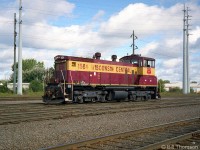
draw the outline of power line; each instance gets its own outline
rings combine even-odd
[[[133,41],[132,46],[131,44],[133,51],[132,55],[133,54],[134,56],[135,52],[134,51],[139,48],[136,46],[135,45],[135,40],[137,39],[137,35],[136,37],[133,29],[133,32],[130,37],[132,37]]]

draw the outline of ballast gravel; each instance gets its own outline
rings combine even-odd
[[[166,123],[176,121],[198,117],[200,117],[200,109],[199,105],[188,106],[167,108],[161,108],[150,110],[144,110],[128,112],[123,112],[112,114],[106,114],[94,116],[86,116],[56,120],[47,120],[41,121],[27,122],[16,124],[0,125],[0,149],[3,150],[16,150],[20,149],[21,150],[26,149],[30,150],[41,149],[61,144],[77,142],[108,135],[129,131],[143,128]]]

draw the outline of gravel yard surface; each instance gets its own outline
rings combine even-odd
[[[42,100],[18,100],[14,101],[0,101],[1,106],[3,103],[3,105],[16,104],[24,104],[37,103],[42,103]]]
[[[4,125],[0,125],[0,149],[35,149],[39,149],[60,144],[76,142],[86,140],[97,137],[129,131],[160,124],[192,118],[196,117],[200,117],[200,110],[199,105],[188,106],[171,108],[165,108],[149,110],[144,110],[128,112],[123,112],[112,114],[108,114],[93,116],[84,116],[80,117],[63,119],[59,120],[48,120],[42,121],[28,122],[17,124]]]

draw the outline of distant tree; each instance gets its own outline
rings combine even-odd
[[[165,80],[162,82],[166,83],[170,83],[170,81],[169,80]]]
[[[178,87],[173,87],[175,88],[171,88],[170,87],[169,92],[178,93],[182,93],[182,90]]]
[[[30,82],[29,89],[33,91],[34,92],[38,92],[43,90],[43,85],[40,81],[36,80],[34,80]]]
[[[0,87],[0,93],[6,93],[11,92],[10,88],[9,90],[7,86],[7,81],[1,81],[0,84],[1,82]]]
[[[191,83],[197,83],[197,81],[191,81]]]
[[[43,81],[44,71],[45,73],[44,63],[42,62],[38,62],[37,60],[33,59],[24,59],[26,60],[22,60],[22,70],[23,82],[30,82],[34,80],[37,80],[42,82]],[[12,83],[14,76],[13,78],[14,74],[14,72],[11,76],[10,80]],[[14,65],[12,65],[12,71],[14,71]],[[17,67],[15,68],[18,68],[18,63],[16,65]]]
[[[169,80],[165,80],[159,79],[158,81],[158,85],[160,92],[165,92],[166,91],[165,88],[165,83],[170,83],[170,81]]]
[[[194,89],[192,88],[190,88],[190,93],[195,93]]]
[[[44,77],[45,84],[46,83],[50,82],[51,77],[53,77],[55,70],[52,66],[51,68],[46,69],[45,72],[45,77],[44,75],[45,79]]]

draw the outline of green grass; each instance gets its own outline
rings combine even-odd
[[[23,95],[19,95],[11,93],[0,93],[0,98],[3,97],[42,97],[43,93],[44,92],[29,92],[25,91],[24,93],[23,91]]]
[[[178,92],[162,92],[161,95],[161,97],[199,97],[200,95],[200,94],[195,93],[185,94]]]

